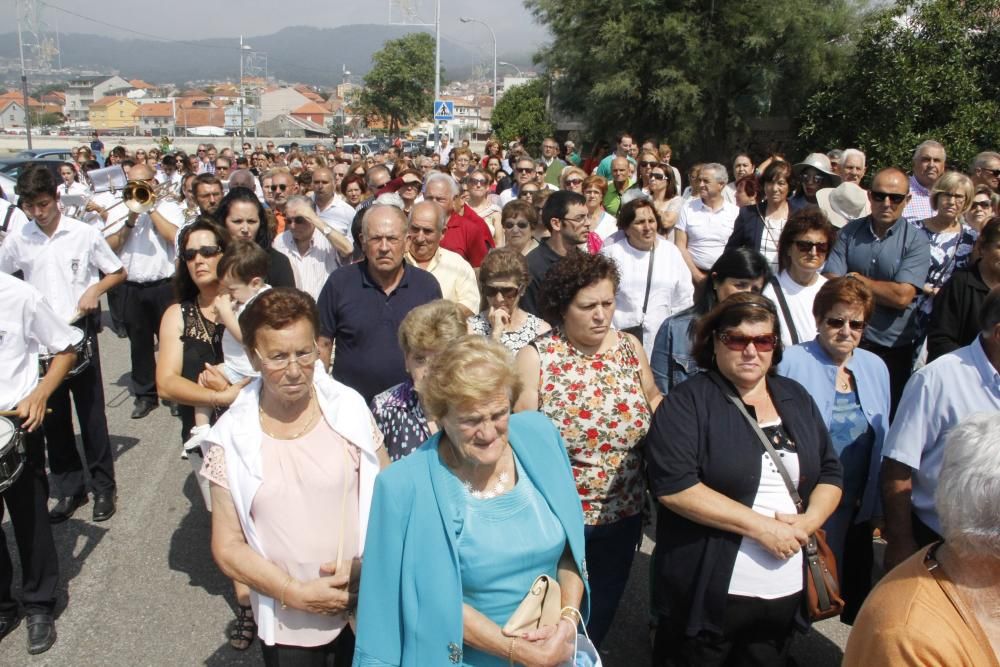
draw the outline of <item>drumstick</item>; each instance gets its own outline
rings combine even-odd
[[[18,411],[14,410],[6,410],[4,411],[0,411],[0,417],[18,417],[19,415]],[[51,409],[46,409],[45,412],[46,414],[50,414],[54,411]]]

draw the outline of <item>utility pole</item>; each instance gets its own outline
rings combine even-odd
[[[434,95],[435,103],[440,97],[440,0],[436,0],[435,19],[435,97]],[[434,118],[434,151],[438,152],[440,144],[439,140],[440,124],[438,120]]]
[[[25,122],[27,145],[28,150],[32,149],[32,143],[31,124],[29,100],[24,51],[22,32],[23,17],[28,9],[25,5],[25,0],[18,0],[18,36],[20,59],[23,110]]]

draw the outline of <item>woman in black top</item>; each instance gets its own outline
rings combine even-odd
[[[836,508],[841,495],[841,467],[821,414],[806,390],[796,382],[773,374],[782,353],[777,315],[772,303],[758,294],[740,293],[725,300],[699,321],[693,352],[702,368],[709,369],[674,388],[659,407],[645,443],[651,490],[659,500],[653,585],[660,619],[654,652],[656,665],[727,664],[728,655],[761,665],[784,665],[793,629],[809,627],[804,612],[804,559],[800,549]],[[806,505],[805,513],[799,515],[777,468],[737,406],[726,395],[738,396],[773,444]]]
[[[252,190],[242,187],[235,187],[223,198],[215,214],[216,220],[225,226],[232,238],[252,240],[268,253],[268,270],[266,278],[267,284],[273,287],[295,287],[294,275],[288,258],[271,246],[272,240],[266,220],[266,213],[262,204]]]

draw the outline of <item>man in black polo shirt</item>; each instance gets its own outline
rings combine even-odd
[[[403,262],[407,222],[404,212],[394,206],[374,204],[364,214],[361,237],[366,259],[360,263],[341,267],[330,275],[318,298],[320,322],[319,347],[325,364],[329,365],[335,342],[332,377],[356,390],[369,402],[375,395],[407,379],[404,358],[396,336],[402,320],[413,308],[443,297],[439,282],[428,272]]]
[[[539,293],[546,273],[553,264],[570,252],[577,252],[577,245],[587,242],[589,227],[585,198],[580,194],[565,190],[552,193],[546,201],[542,210],[542,219],[551,235],[526,256],[530,276],[531,280],[519,305],[525,311],[540,317],[538,306]]]

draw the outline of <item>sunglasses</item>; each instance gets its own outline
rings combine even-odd
[[[511,300],[515,298],[519,292],[519,288],[506,286],[503,287],[484,285],[482,289],[485,297],[490,298],[500,294],[507,300]]]
[[[657,180],[655,181],[663,180],[667,178],[665,174],[659,173],[652,173],[648,175],[651,180]]]
[[[484,186],[489,182],[485,179],[480,179],[474,178],[469,180],[470,185],[477,186]]]
[[[908,194],[890,193],[872,190],[870,192],[870,196],[873,202],[883,202],[888,198],[893,205],[900,205],[906,198]]]
[[[583,184],[583,180],[578,178],[574,178],[576,179],[567,179],[566,182],[567,185],[575,186]]]
[[[865,327],[865,322],[860,320],[847,320],[844,318],[832,318],[832,317],[825,320],[826,325],[836,330],[842,329],[845,323],[849,325],[850,329],[857,332],[862,331]]]
[[[982,171],[992,174],[995,177],[1000,177],[1000,169],[993,169],[983,168]]]
[[[273,192],[279,191],[283,192],[287,190],[288,186],[287,184],[272,184],[269,189]]]
[[[288,219],[288,223],[293,224],[311,224],[307,218],[303,216],[295,216]]]
[[[197,248],[186,248],[181,254],[183,259],[189,262],[194,260],[199,255],[207,259],[217,256],[222,253],[221,247],[217,245],[210,245],[206,246],[201,246]]]
[[[539,191],[535,190],[523,190],[519,193],[519,197],[524,198],[532,198]]]
[[[823,183],[826,177],[822,175],[815,175],[810,175],[802,176],[801,179],[804,182],[808,183],[819,184]]]
[[[535,168],[521,168],[519,167],[515,170],[519,173],[531,173],[535,172]]]
[[[808,253],[815,248],[817,254],[827,254],[830,245],[826,242],[816,242],[800,240],[797,240],[793,242],[798,250],[803,253]]]
[[[403,181],[401,188],[419,188],[421,182],[417,181]]]
[[[223,165],[217,165],[214,167],[218,170],[229,170],[231,166]]]
[[[985,210],[989,210],[991,206],[991,201],[973,201],[970,208],[980,208]]]
[[[778,341],[778,336],[774,334],[766,334],[755,336],[750,336],[726,333],[727,332],[717,333],[717,338],[727,348],[734,351],[743,351],[752,343],[758,352],[769,352],[773,350]]]
[[[516,226],[520,229],[529,229],[530,223],[523,221],[509,221],[503,221],[502,225],[504,229],[511,229]]]
[[[658,165],[658,162],[654,161],[643,161],[638,164],[642,167],[652,167]]]

